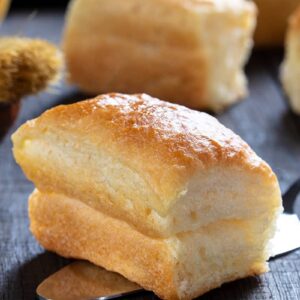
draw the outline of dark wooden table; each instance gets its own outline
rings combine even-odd
[[[31,183],[27,181],[12,158],[10,135],[19,126],[27,120],[37,116],[50,107],[63,103],[68,103],[85,98],[74,88],[63,83],[51,93],[46,93],[27,99],[23,103],[19,117],[15,125],[0,143],[0,299],[16,300],[21,299],[34,299],[36,287],[42,280],[68,262],[56,255],[45,251],[40,247],[28,231],[27,198],[33,187]],[[300,120],[290,112],[278,80],[278,72],[283,53],[279,50],[256,52],[252,57],[247,67],[247,73],[250,83],[250,95],[246,100],[236,105],[217,117],[220,121],[240,135],[253,147],[255,151],[269,163],[277,174],[283,191],[300,175]],[[203,296],[201,300],[216,299],[300,299],[300,250],[270,261],[270,272],[257,278],[250,278],[230,283]],[[63,23],[63,11],[49,11],[32,14],[28,12],[19,12],[11,13],[6,22],[0,29],[1,34],[15,34],[27,36],[46,38],[59,44]]]

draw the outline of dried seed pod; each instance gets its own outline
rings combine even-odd
[[[25,96],[38,93],[46,88],[59,77],[62,64],[62,59],[59,50],[52,44],[46,41],[35,39],[13,37],[11,38],[0,38],[0,103],[12,103],[18,101]]]
[[[18,113],[21,99],[28,95],[35,94],[45,89],[51,84],[57,81],[60,76],[62,65],[62,57],[60,51],[52,44],[46,41],[35,39],[12,37],[0,38],[0,132],[2,137],[5,134],[16,118]],[[0,1],[0,16],[1,14],[1,0]]]

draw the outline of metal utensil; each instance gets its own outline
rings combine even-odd
[[[126,279],[122,276],[116,273],[107,271],[88,262],[82,261],[77,261],[63,268],[49,277],[40,284],[36,291],[40,299],[47,300],[51,299],[56,300],[104,300],[117,298],[131,295],[137,293],[143,292],[142,288],[136,284]]]
[[[282,197],[283,201],[284,211],[285,213],[280,216],[278,222],[277,227],[277,231],[274,238],[272,239],[271,244],[272,253],[271,256],[273,257],[287,253],[300,247],[300,230],[299,211],[296,215],[295,207],[295,203],[298,195],[300,191],[300,178],[296,180],[284,194]]]

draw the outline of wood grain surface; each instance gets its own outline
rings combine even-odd
[[[36,286],[46,277],[69,262],[54,254],[45,251],[35,242],[28,229],[27,204],[27,198],[33,187],[31,183],[27,181],[12,158],[10,135],[16,128],[27,120],[37,116],[50,107],[63,103],[69,103],[86,98],[73,87],[69,86],[65,83],[61,84],[50,92],[26,99],[22,104],[21,110],[17,121],[0,143],[0,299],[6,300],[27,299],[34,299]],[[287,189],[290,184],[300,176],[300,119],[290,112],[278,80],[278,72],[283,53],[279,50],[254,53],[247,67],[247,72],[250,82],[250,96],[242,102],[229,109],[217,117],[220,121],[240,135],[251,145],[253,149],[269,163],[277,174],[283,191]],[[271,271],[263,276],[246,279],[227,284],[201,297],[201,300],[224,299],[228,300],[243,299],[300,299],[300,251],[296,251],[272,260],[270,264]],[[55,11],[31,12],[12,12],[0,30],[1,35],[9,34],[45,38],[59,45],[63,24],[63,11]],[[155,297],[150,294],[139,299],[150,299]]]

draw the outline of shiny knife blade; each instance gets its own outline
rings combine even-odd
[[[277,231],[274,237],[271,241],[271,258],[289,252],[298,248],[300,248],[300,222],[297,215],[293,214],[286,214],[284,213],[279,216],[277,227]]]
[[[125,278],[117,273],[111,272],[85,261],[77,261],[63,268],[46,279],[38,286],[37,293],[40,299],[46,300],[50,299],[55,300],[94,300],[98,299],[105,300],[126,296],[144,291],[141,287]]]

